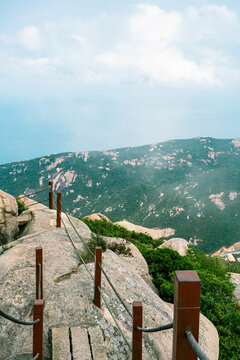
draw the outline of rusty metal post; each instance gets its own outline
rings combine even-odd
[[[43,299],[43,266],[42,247],[38,247],[35,249],[36,253],[36,299]],[[39,270],[40,272],[40,286],[39,283]],[[39,265],[40,263],[40,267]]]
[[[49,181],[49,209],[53,209],[53,181]]]
[[[101,306],[101,294],[99,290],[100,287],[101,289],[101,269],[99,265],[99,263],[102,264],[102,247],[97,246],[95,250],[95,274],[94,293],[94,304],[98,307],[100,308]]]
[[[200,280],[196,271],[190,271],[176,271],[175,274],[174,303],[174,317],[173,340],[173,360],[197,360],[197,356],[187,340],[185,333],[186,330],[191,330],[194,337],[198,342],[199,328],[200,306]]]
[[[132,338],[132,360],[142,360],[142,331],[137,330],[137,327],[142,327],[143,320],[142,319],[143,310],[142,309],[142,302],[140,301],[134,301],[133,304],[133,319]]]
[[[57,194],[57,227],[61,227],[61,194],[59,191]]]
[[[38,324],[34,325],[33,326],[33,358],[37,354],[39,354],[38,360],[43,360],[43,301],[42,299],[40,300],[35,300],[34,304],[34,308],[33,319],[34,321],[38,319],[40,320]]]

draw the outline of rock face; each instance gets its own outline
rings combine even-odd
[[[134,231],[139,233],[143,233],[148,235],[152,237],[154,239],[158,239],[163,237],[167,237],[171,236],[175,234],[175,230],[170,228],[162,229],[152,229],[137,225],[131,223],[125,220],[117,222],[115,224],[123,227],[130,231]]]
[[[17,219],[18,213],[18,208],[16,200],[14,197],[0,190],[0,244],[4,244],[9,242],[13,240],[17,234],[18,232],[18,223]]]
[[[179,238],[173,238],[165,242],[161,245],[160,244],[159,248],[169,248],[176,251],[182,256],[186,256],[187,254],[188,247],[188,243],[185,239]]]
[[[28,227],[28,234],[21,238],[11,243],[11,247],[0,256],[0,296],[2,310],[20,319],[31,320],[33,302],[35,298],[35,247],[42,246],[44,263],[43,268],[44,298],[45,302],[44,313],[44,360],[51,360],[51,345],[49,341],[51,329],[60,327],[88,329],[96,327],[100,328],[104,343],[104,350],[109,360],[124,360],[132,358],[130,352],[119,332],[106,306],[104,300],[108,303],[127,339],[131,344],[132,320],[111,289],[104,276],[102,276],[102,287],[104,294],[101,309],[96,308],[92,301],[94,285],[91,278],[83,265],[79,261],[64,228],[55,228],[55,224],[50,224],[56,216],[56,212],[48,209],[41,205],[31,206],[33,218]],[[103,267],[122,298],[131,312],[133,301],[138,300],[143,302],[144,326],[151,327],[172,322],[173,310],[146,284],[147,267],[144,259],[140,259],[141,255],[131,244],[132,257],[119,256],[108,249],[103,255]],[[32,326],[22,326],[20,331],[19,326],[5,319],[0,317],[0,328],[1,358],[5,360],[21,360],[31,358],[32,340]],[[143,344],[143,358],[151,360],[155,359],[168,360],[172,359],[172,329],[156,333],[145,334]],[[207,319],[201,316],[200,335],[200,344],[211,360],[218,360],[218,337],[216,329]],[[76,226],[84,242],[91,238],[91,231],[80,220],[74,219]],[[83,249],[82,244],[63,213],[63,219],[77,249]],[[88,263],[89,272],[94,273],[94,264]]]
[[[229,255],[228,253],[226,257],[224,257],[225,260],[231,262],[235,262],[236,261],[234,257],[230,252]]]
[[[236,251],[240,251],[240,242],[237,242],[228,248],[224,247],[224,246],[222,247],[213,254],[213,256],[218,255],[223,255],[227,253],[235,252]]]
[[[232,284],[233,282],[236,286],[234,293],[235,296],[237,301],[240,303],[240,274],[236,273],[231,273],[231,278]]]
[[[84,217],[84,219],[95,221],[93,220],[104,220],[111,223],[110,219],[106,216],[100,213],[95,213]]]

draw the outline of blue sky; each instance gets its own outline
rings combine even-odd
[[[155,0],[142,2],[130,0],[113,1],[107,0],[52,0],[36,2],[31,0],[0,2],[0,164],[13,161],[28,159],[48,154],[69,151],[97,150],[141,145],[178,138],[188,138],[198,136],[210,136],[220,138],[240,138],[239,110],[240,70],[240,1],[167,1]]]

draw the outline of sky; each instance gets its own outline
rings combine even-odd
[[[212,136],[216,138],[240,138],[239,101],[240,85],[240,0],[222,1],[155,0],[142,2],[131,0],[47,0],[36,1],[28,0],[0,1],[0,164],[14,161],[25,160],[53,153],[73,151],[100,150],[142,145],[174,139]]]

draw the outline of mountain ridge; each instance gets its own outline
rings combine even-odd
[[[170,227],[175,229],[175,237],[182,237],[207,252],[212,252],[224,245],[228,246],[238,241],[240,237],[240,226],[238,225],[240,190],[239,178],[240,174],[240,139],[219,139],[198,137],[191,139],[177,139],[141,146],[99,151],[87,151],[79,153],[67,152],[57,154],[47,155],[36,159],[11,163],[0,166],[0,188],[16,196],[22,193],[28,193],[40,187],[47,186],[49,180],[53,179],[55,191],[61,191],[64,205],[71,214],[82,217],[95,212],[100,212],[116,221],[125,220],[147,227],[165,228]],[[41,200],[40,194],[35,200]]]

